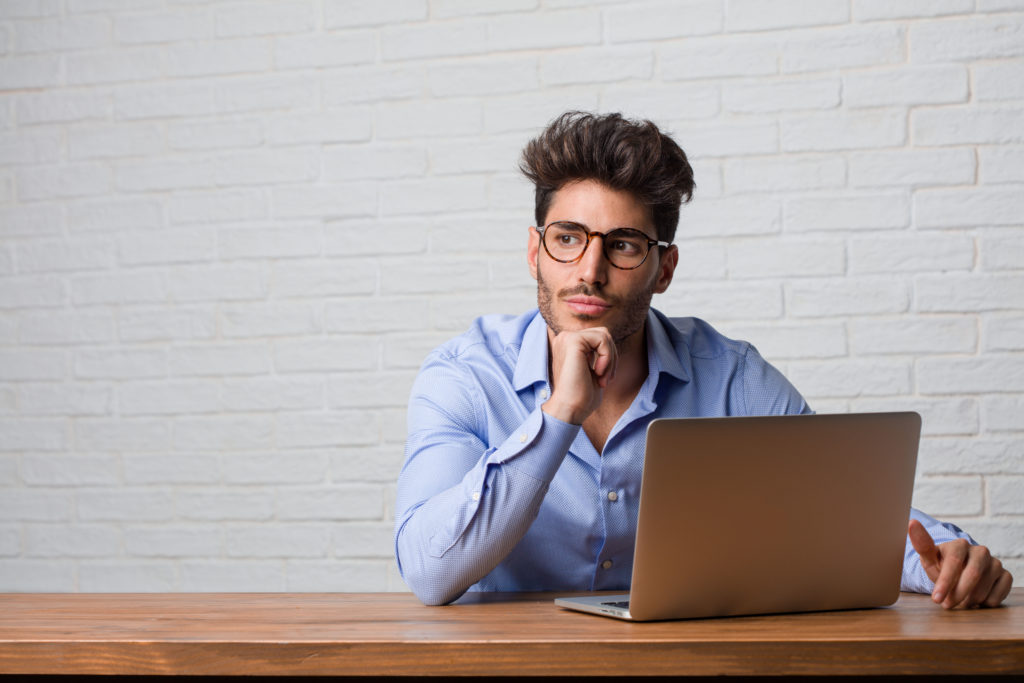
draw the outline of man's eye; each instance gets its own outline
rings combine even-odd
[[[625,254],[635,254],[641,251],[639,244],[628,240],[619,239],[612,242],[609,246],[611,250]]]
[[[577,244],[581,241],[579,236],[572,234],[566,233],[557,236],[557,240],[561,245],[569,246]]]

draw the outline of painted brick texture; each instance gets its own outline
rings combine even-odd
[[[546,122],[566,109],[613,110],[654,120],[672,133],[693,159],[699,189],[680,219],[677,282],[654,303],[670,315],[695,315],[759,347],[822,412],[909,409],[925,416],[915,503],[958,524],[1001,555],[1021,583],[1024,570],[1024,6],[1015,2],[839,0],[707,0],[581,3],[556,0],[287,0],[236,2],[14,2],[0,9],[0,591],[404,590],[391,550],[394,482],[401,464],[406,396],[424,354],[481,313],[520,313],[535,302],[523,251],[532,217],[532,189],[516,174],[518,151]]]

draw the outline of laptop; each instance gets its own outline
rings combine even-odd
[[[561,607],[635,621],[660,620],[881,607],[898,599],[921,425],[920,415],[914,412],[677,419],[656,419],[648,426],[630,594],[556,598],[555,603]]]

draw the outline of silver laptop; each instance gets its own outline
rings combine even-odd
[[[913,412],[653,420],[648,429],[630,593],[555,599],[558,606],[614,617],[640,621],[876,607],[892,604],[898,598],[921,424],[921,416]]]

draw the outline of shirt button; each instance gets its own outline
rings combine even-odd
[[[613,566],[613,562],[610,560],[606,560],[600,565],[605,569],[609,569]]]
[[[471,496],[473,501],[479,501],[480,497],[480,492],[478,492],[474,491]]]
[[[527,440],[527,434],[523,433],[520,437],[520,441],[521,443],[525,443]]]
[[[540,395],[542,399],[546,399],[548,396],[548,391],[545,387],[545,389],[541,389],[540,394]]]
[[[609,491],[607,495],[608,499],[608,500],[613,502],[617,501],[618,497],[617,493],[614,491]]]

